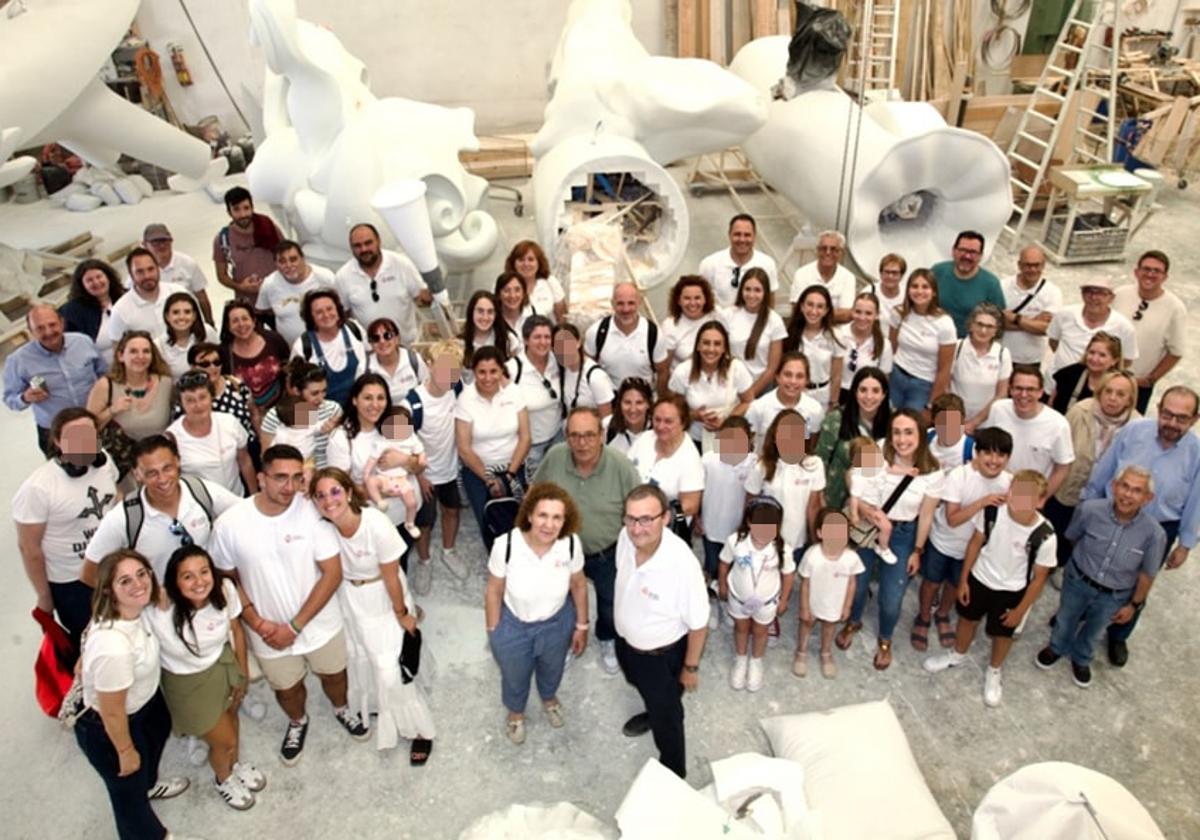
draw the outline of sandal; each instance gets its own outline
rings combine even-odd
[[[835,641],[838,648],[842,650],[847,650],[851,646],[854,635],[862,629],[862,622],[847,621],[837,635]]]
[[[832,652],[824,652],[820,654],[820,669],[823,677],[827,679],[832,679],[836,678],[837,672],[837,668],[834,662]]]
[[[424,738],[416,738],[411,741],[410,760],[411,766],[424,766],[428,760],[433,748],[433,744],[432,740]]]
[[[873,662],[874,668],[879,671],[883,671],[888,669],[892,662],[892,654],[891,650],[892,644],[890,640],[879,640],[878,645],[878,649]]]
[[[931,621],[921,618],[919,614],[914,620],[913,626],[910,635],[910,641],[913,649],[919,652],[923,652],[927,650],[928,646],[928,631],[931,625]]]
[[[956,633],[954,628],[951,624],[949,616],[935,613],[934,618],[937,628],[940,645],[944,648],[948,648],[954,645],[956,637]]]

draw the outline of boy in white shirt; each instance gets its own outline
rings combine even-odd
[[[962,398],[954,393],[944,393],[934,400],[931,405],[932,424],[928,434],[929,449],[939,463],[944,474],[972,459],[975,445],[972,435],[965,429],[963,420],[965,408]]]

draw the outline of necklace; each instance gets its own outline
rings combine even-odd
[[[136,399],[140,399],[145,397],[148,391],[148,387],[146,388],[137,389],[126,387],[124,392],[128,395]]]

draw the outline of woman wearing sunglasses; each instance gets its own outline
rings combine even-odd
[[[411,390],[428,378],[428,367],[421,355],[414,350],[402,346],[398,327],[391,318],[377,318],[368,325],[367,334],[368,348],[367,371],[381,375],[387,382],[393,403],[399,404]]]
[[[526,474],[532,477],[549,447],[561,439],[563,410],[560,395],[561,380],[558,362],[551,353],[553,324],[546,316],[532,315],[525,319],[523,326],[524,350],[508,361],[506,368],[509,381],[517,388],[528,411],[530,432],[532,442],[525,463]]]
[[[190,368],[204,371],[214,389],[213,410],[234,416],[248,433],[252,458],[258,449],[261,415],[247,385],[235,376],[221,373],[220,347],[214,343],[203,342],[193,346],[188,352],[188,363]],[[176,407],[176,417],[182,414],[182,408]]]

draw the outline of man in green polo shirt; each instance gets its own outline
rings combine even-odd
[[[980,267],[985,242],[984,235],[975,231],[968,230],[958,233],[953,249],[953,259],[934,264],[931,269],[937,283],[938,299],[942,308],[953,318],[959,338],[966,338],[968,317],[973,309],[981,302],[991,302],[1002,310],[1006,307],[1003,291],[999,280],[992,272]]]
[[[597,600],[595,636],[598,642],[603,666],[606,672],[614,674],[620,671],[615,650],[616,631],[613,622],[613,599],[616,573],[615,544],[623,525],[624,501],[629,492],[642,482],[636,469],[622,453],[607,448],[603,442],[600,416],[593,407],[577,407],[570,412],[566,424],[567,443],[553,445],[545,455],[534,477],[535,482],[553,482],[566,490],[574,499],[581,515],[579,536],[585,555],[585,575],[593,582]]]

